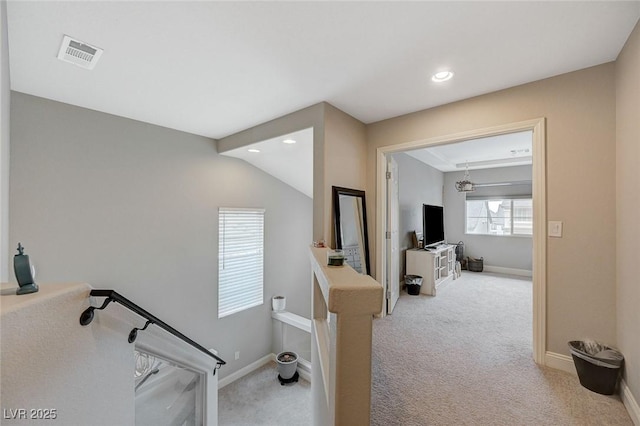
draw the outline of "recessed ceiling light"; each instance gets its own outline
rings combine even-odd
[[[442,82],[450,80],[453,77],[454,73],[450,71],[442,71],[435,74],[431,77],[432,81],[437,82]]]
[[[252,148],[253,149],[248,149],[248,152],[255,153],[259,153],[260,151],[260,150]]]
[[[286,139],[282,141],[283,143],[288,144],[294,144],[298,141],[291,139]]]

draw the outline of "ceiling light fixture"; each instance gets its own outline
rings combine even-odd
[[[255,153],[259,153],[260,151],[260,150],[252,148],[247,150],[249,151],[247,152]]]
[[[468,166],[468,164],[467,163],[463,180],[455,182],[455,187],[458,192],[471,192],[475,190],[475,185],[474,183],[470,181]]]
[[[291,139],[286,139],[282,141],[283,143],[288,144],[294,144],[298,141]]]
[[[444,82],[449,80],[453,77],[454,73],[450,71],[440,71],[442,72],[438,72],[431,77],[432,81],[437,82]]]

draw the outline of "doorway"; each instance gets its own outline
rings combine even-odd
[[[543,364],[546,350],[546,181],[546,143],[545,118],[540,118],[510,124],[410,142],[377,148],[377,168],[376,181],[377,185],[376,210],[376,277],[388,277],[387,259],[390,255],[386,239],[387,210],[389,201],[386,188],[388,156],[394,153],[488,137],[526,131],[532,131],[532,187],[533,209],[533,248],[532,252],[533,262],[532,272],[533,292],[533,356],[535,363]],[[382,279],[385,294],[389,294],[388,279]],[[382,306],[383,315],[386,315],[386,306]]]

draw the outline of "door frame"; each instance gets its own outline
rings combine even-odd
[[[399,210],[398,188],[399,184],[398,177],[398,164],[392,156],[384,156],[387,163],[386,170],[386,191],[387,199],[385,212],[387,212],[385,233],[389,232],[389,238],[385,238],[385,250],[390,250],[393,252],[386,258],[391,261],[384,266],[396,264],[396,269],[392,267],[386,271],[385,280],[385,295],[386,303],[384,307],[385,315],[392,314],[393,310],[400,296],[399,259],[399,242],[398,238],[399,212],[396,212],[396,223],[394,224],[389,216],[392,211],[393,201],[390,201],[388,196],[391,190],[392,186],[395,186],[396,206]],[[395,256],[393,254],[394,243],[396,251]],[[392,288],[388,289],[390,283]]]
[[[533,311],[533,358],[536,363],[545,365],[546,341],[546,226],[546,122],[544,117],[529,120],[435,137],[392,145],[378,147],[376,154],[376,222],[375,226],[376,256],[376,277],[380,277],[385,295],[387,290],[386,275],[386,267],[387,251],[385,237],[386,212],[387,206],[386,175],[386,156],[391,154],[409,150],[459,142],[467,140],[532,130],[532,147],[533,153],[532,176],[533,214],[533,266],[532,271]],[[382,316],[386,316],[386,298],[383,297]]]

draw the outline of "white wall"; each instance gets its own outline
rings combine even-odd
[[[399,195],[399,228],[400,276],[404,277],[406,268],[405,256],[406,250],[413,247],[411,232],[423,232],[423,216],[422,208],[423,204],[443,206],[443,190],[444,174],[438,170],[404,153],[392,154],[398,165]]]
[[[38,293],[16,296],[15,288],[1,296],[2,310],[1,326],[2,338],[1,366],[3,425],[19,425],[45,423],[64,425],[133,425],[135,420],[134,405],[134,366],[133,345],[129,344],[126,337],[131,327],[112,313],[118,310],[114,303],[106,311],[95,311],[95,320],[88,326],[84,327],[79,324],[79,316],[89,305],[89,287],[85,284],[58,284],[54,285],[41,285]],[[55,414],[48,412],[49,420],[30,417],[30,409],[55,410]],[[16,409],[27,409],[25,416],[16,415]]]
[[[97,288],[113,288],[206,347],[216,349],[229,364],[221,369],[221,379],[271,352],[271,295],[287,295],[287,310],[309,318],[310,306],[308,247],[312,240],[312,202],[310,198],[243,161],[218,155],[213,140],[23,94],[12,92],[11,213],[10,240],[22,242],[36,267],[38,281],[85,281]],[[222,207],[265,207],[265,304],[221,319],[217,319],[217,208]],[[234,351],[240,351],[240,360],[234,361]]]
[[[465,234],[465,195],[456,191],[454,184],[463,178],[464,172],[449,172],[444,174],[444,194],[446,238],[449,243],[464,242],[464,256],[483,257],[485,265],[498,267],[532,271],[532,250],[533,242],[531,237],[508,237]],[[471,180],[475,183],[486,183],[531,180],[532,176],[532,166],[515,166],[489,169],[474,170],[470,171]]]
[[[0,282],[8,282],[9,244],[8,234],[9,220],[9,151],[10,144],[9,140],[10,136],[10,93],[9,58],[7,28],[6,1],[2,0],[0,3],[0,50],[1,54],[0,63]]]

